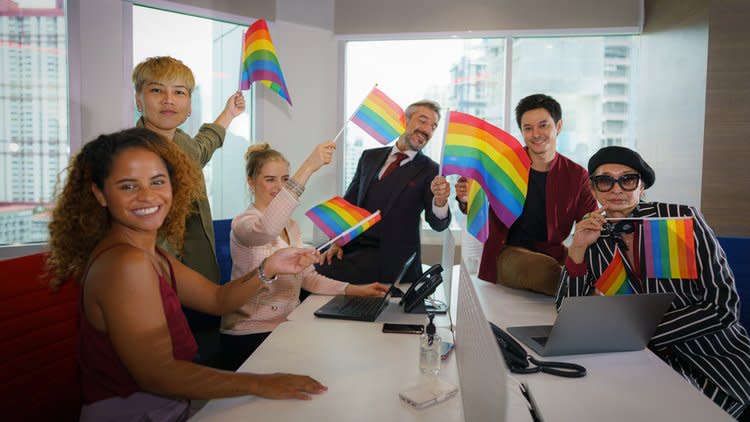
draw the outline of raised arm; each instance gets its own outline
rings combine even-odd
[[[234,118],[240,115],[245,109],[245,100],[241,91],[237,91],[230,96],[227,101],[223,110],[213,123],[219,125],[225,129],[229,127]]]
[[[562,271],[556,299],[556,307],[560,306],[564,297],[571,296],[583,296],[591,293],[595,281],[586,264],[591,261],[590,250],[599,238],[605,220],[602,208],[585,215],[576,225],[574,235],[568,250],[568,254]]]

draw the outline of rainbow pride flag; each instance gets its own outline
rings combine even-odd
[[[334,238],[343,234],[336,242],[341,247],[380,221],[381,217],[379,212],[372,213],[362,208],[355,206],[339,196],[336,196],[308,210],[305,215],[330,238]]]
[[[474,179],[482,186],[493,211],[506,227],[510,227],[522,212],[527,193],[530,164],[530,160],[523,147],[512,135],[483,120],[468,114],[452,111],[448,117],[442,162],[442,174],[458,174]]]
[[[404,112],[399,105],[380,90],[374,87],[351,118],[351,120],[369,134],[376,140],[384,145],[388,144],[404,132],[406,123]]]
[[[600,294],[610,296],[615,295],[632,294],[633,291],[628,282],[627,272],[624,263],[624,261],[619,249],[615,249],[612,261],[600,277],[594,284],[596,291]]]
[[[469,193],[467,207],[466,227],[468,232],[481,242],[485,243],[489,234],[489,203],[485,194],[478,182],[469,178]]]
[[[698,278],[693,222],[692,216],[682,218],[673,218],[644,220],[644,238],[647,278],[671,278],[694,279]]]
[[[292,104],[282,71],[265,20],[259,19],[249,27],[244,36],[242,50],[240,77],[240,90],[248,90],[252,83],[257,81],[277,93],[291,105]]]

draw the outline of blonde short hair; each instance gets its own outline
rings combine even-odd
[[[191,95],[195,85],[195,80],[191,69],[185,65],[182,61],[169,56],[159,56],[147,58],[136,66],[132,73],[132,80],[136,93],[140,93],[144,85],[149,82],[161,80],[170,81],[182,81]]]

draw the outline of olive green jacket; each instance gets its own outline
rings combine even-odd
[[[220,282],[220,274],[215,251],[215,240],[210,205],[205,190],[205,182],[201,174],[201,184],[204,192],[204,198],[196,202],[193,208],[197,211],[188,215],[185,230],[183,250],[180,252],[164,238],[160,236],[157,242],[157,246],[171,254],[192,269],[200,273],[217,284]],[[213,124],[203,124],[194,139],[178,128],[174,136],[174,142],[202,168],[209,162],[214,152],[223,145],[226,131],[221,125]],[[137,123],[138,128],[144,126],[142,117]]]

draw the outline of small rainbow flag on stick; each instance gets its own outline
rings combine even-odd
[[[240,78],[240,90],[248,90],[253,82],[257,81],[277,93],[291,105],[292,104],[282,71],[265,20],[259,19],[249,27],[245,34],[242,47]]]
[[[647,277],[652,278],[671,278],[698,279],[693,222],[692,216],[682,218],[644,219],[644,237]]]
[[[373,213],[352,204],[338,196],[332,198],[308,210],[305,215],[311,219],[315,225],[321,229],[331,240],[318,248],[320,251],[335,241],[341,247],[377,223],[381,218],[379,210]]]
[[[493,211],[506,227],[510,227],[522,212],[527,193],[530,164],[530,160],[522,145],[510,134],[483,120],[468,114],[453,111],[449,113],[446,131],[441,174],[458,174],[474,179],[482,186]]]
[[[376,140],[384,145],[388,144],[404,132],[406,123],[404,112],[401,107],[375,86],[367,96],[353,115],[351,120],[369,134]]]
[[[479,242],[485,243],[489,234],[489,203],[485,194],[478,182],[469,178],[469,192],[467,208],[467,219],[466,223],[467,231],[475,237]]]
[[[619,249],[615,249],[612,261],[600,277],[594,284],[596,291],[600,294],[610,296],[615,295],[632,294],[633,292],[628,282],[627,273],[622,256]]]

